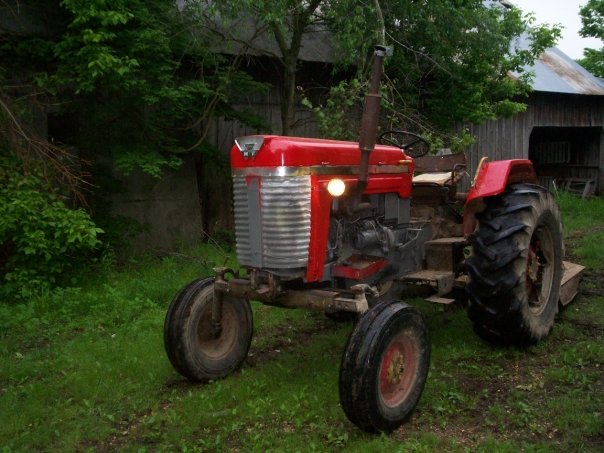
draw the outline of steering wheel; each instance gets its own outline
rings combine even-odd
[[[415,158],[423,156],[430,151],[430,145],[424,138],[414,133],[401,130],[387,130],[378,135],[378,142],[382,144],[389,144],[403,149],[408,156]]]

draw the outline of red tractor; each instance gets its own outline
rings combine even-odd
[[[564,253],[560,212],[552,195],[539,185],[530,160],[481,162],[468,194],[457,193],[457,181],[466,172],[463,155],[417,157],[426,145],[418,135],[389,130],[379,136],[383,144],[375,145],[379,107],[378,87],[384,48],[375,51],[371,91],[366,99],[360,143],[277,136],[248,136],[237,139],[231,151],[237,259],[242,269],[215,268],[215,275],[189,283],[173,300],[165,320],[164,337],[167,354],[175,369],[190,380],[207,381],[226,377],[240,367],[247,355],[252,337],[252,315],[249,299],[278,307],[318,309],[328,314],[352,313],[359,318],[344,349],[339,376],[340,402],[348,418],[361,429],[372,432],[391,432],[407,419],[420,399],[429,368],[431,346],[425,322],[417,310],[400,299],[419,290],[432,302],[449,303],[467,293],[468,313],[478,334],[492,343],[532,344],[550,333],[559,304],[567,304],[575,295],[581,267],[562,262]]]

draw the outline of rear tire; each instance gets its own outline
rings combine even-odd
[[[557,311],[562,273],[563,247],[561,218],[559,209],[552,194],[539,186],[527,184],[520,184],[509,187],[502,195],[486,199],[486,209],[477,215],[478,227],[471,237],[472,255],[466,261],[470,281],[466,288],[470,300],[468,313],[476,331],[482,338],[497,344],[525,345],[534,343],[548,335],[553,325]]]
[[[222,315],[222,332],[214,339],[211,334],[211,325],[212,303],[214,295],[214,278],[206,278],[193,281],[179,292],[170,305],[164,322],[164,344],[169,360],[177,371],[182,375],[193,381],[206,381],[224,378],[240,367],[247,355],[251,342],[253,328],[251,308],[247,300],[224,296]]]
[[[409,305],[399,302],[390,303],[382,302],[370,309],[361,319],[349,337],[342,359],[339,378],[340,401],[343,409],[350,421],[363,430],[370,432],[390,432],[398,428],[411,414],[419,401],[428,373],[430,357],[430,343],[427,328],[420,313]]]

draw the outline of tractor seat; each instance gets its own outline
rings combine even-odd
[[[439,204],[443,202],[451,202],[455,200],[458,186],[463,176],[467,174],[465,171],[466,167],[466,158],[464,153],[450,154],[439,156],[425,156],[414,159],[415,169],[415,173],[413,177],[413,196],[416,201],[427,204]]]
[[[447,172],[426,173],[418,174],[413,176],[413,184],[420,184],[424,183],[429,184],[436,184],[442,186],[452,181],[452,171]]]
[[[453,177],[455,173],[462,173],[466,166],[466,156],[463,152],[456,154],[446,154],[442,156],[424,156],[413,159],[415,166],[415,170],[416,176],[413,177],[413,182],[424,183],[434,183],[445,177],[439,178],[436,176],[433,178],[425,175],[440,175],[448,174],[449,178]]]

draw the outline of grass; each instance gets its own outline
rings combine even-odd
[[[225,264],[222,252],[207,246],[165,258],[142,258],[123,267],[107,269],[87,278],[88,284],[82,288],[58,290],[21,305],[0,305],[0,451],[342,451],[394,452],[469,451],[489,452],[600,451],[603,443],[604,368],[604,284],[601,276],[604,260],[597,246],[604,224],[604,200],[578,200],[562,194],[560,202],[564,215],[568,248],[574,260],[588,265],[588,273],[577,300],[561,312],[550,338],[526,350],[495,348],[476,337],[462,307],[444,308],[416,300],[429,325],[432,338],[432,364],[424,393],[412,419],[388,437],[363,434],[346,419],[339,405],[337,384],[340,355],[352,325],[332,321],[317,313],[272,308],[253,303],[255,334],[249,357],[241,371],[227,379],[205,385],[194,385],[179,376],[171,367],[163,350],[163,317],[173,294],[188,281],[209,273],[212,266]]]

